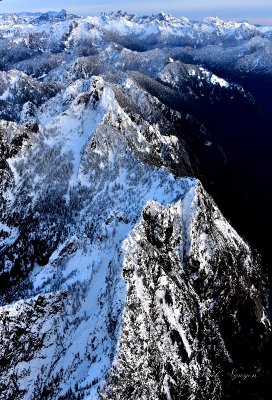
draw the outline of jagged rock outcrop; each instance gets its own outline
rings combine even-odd
[[[122,331],[116,358],[101,398],[110,399],[202,399],[208,397],[213,399],[234,398],[238,397],[240,388],[233,388],[235,378],[240,383],[247,374],[262,376],[265,372],[255,356],[260,351],[265,351],[266,345],[263,335],[267,335],[270,325],[262,306],[263,300],[260,294],[260,267],[254,258],[249,248],[229,225],[211,199],[198,183],[186,195],[184,199],[165,208],[158,203],[152,201],[144,208],[141,221],[124,244],[125,253],[123,275],[128,285],[126,302],[122,325]],[[252,383],[247,398],[255,398],[256,388]]]

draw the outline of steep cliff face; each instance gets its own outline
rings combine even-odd
[[[219,98],[232,96],[253,105],[255,100],[238,85],[230,83],[202,67],[169,60],[169,50],[153,48],[161,37],[171,46],[183,35],[185,41],[190,31],[208,41],[202,30],[208,26],[217,31],[237,33],[242,26],[224,26],[214,19],[193,27],[187,20],[177,20],[163,14],[148,19],[120,14],[82,19],[63,12],[58,14],[1,16],[0,31],[6,66],[17,67],[0,75],[0,210],[0,302],[0,398],[6,400],[61,399],[215,399],[262,396],[271,370],[266,363],[271,345],[266,276],[259,259],[225,219],[196,176],[201,176],[213,186],[213,170],[223,171],[227,162],[220,144],[198,119],[180,106],[203,95],[211,105]],[[142,43],[146,40],[151,50],[143,53],[124,48],[122,43]],[[248,35],[267,35],[248,27]],[[154,54],[165,54],[157,63]]]
[[[196,184],[188,192],[183,200],[165,207],[154,201],[149,202],[143,210],[141,221],[124,243],[124,259],[123,276],[127,283],[127,293],[118,352],[104,392],[101,398],[110,399],[132,398],[137,399],[202,399],[208,397],[213,399],[232,398],[241,394],[242,378],[248,374],[258,379],[265,373],[256,357],[257,353],[264,351],[265,343],[264,339],[270,326],[263,308],[259,288],[260,268],[253,258],[249,248],[229,225],[213,202],[200,185]],[[247,398],[255,398],[257,385],[251,383]]]

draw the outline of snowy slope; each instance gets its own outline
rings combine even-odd
[[[200,96],[201,84],[217,95],[235,96],[252,101],[241,86],[225,80],[206,68],[183,63],[170,57],[169,52],[155,47],[162,40],[177,54],[176,39],[205,40],[211,35],[241,39],[237,36],[241,29],[247,41],[252,35],[267,41],[267,31],[246,24],[224,23],[216,18],[197,23],[163,14],[143,18],[123,13],[81,18],[63,12],[37,15],[1,15],[0,25],[3,58],[0,79],[0,198],[1,212],[0,235],[0,301],[0,398],[17,400],[48,399],[171,399],[230,398],[233,389],[230,369],[237,368],[244,374],[249,361],[255,373],[264,374],[262,356],[269,342],[270,328],[265,282],[260,263],[247,244],[229,224],[195,175],[198,170],[205,171],[207,153],[212,164],[213,157],[224,163],[223,153],[204,126],[188,113],[171,106],[177,89],[182,90],[188,82],[186,95]],[[146,54],[135,51],[133,46],[153,42]],[[152,63],[156,54],[163,56]]]

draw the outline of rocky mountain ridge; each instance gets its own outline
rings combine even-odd
[[[205,189],[211,187],[220,188],[217,171],[224,186],[231,191],[228,156],[222,143],[204,123],[201,108],[206,104],[219,107],[227,101],[255,111],[256,98],[238,82],[227,80],[201,64],[184,62],[178,56],[185,48],[175,41],[184,27],[194,35],[193,25],[187,19],[178,20],[164,14],[142,18],[122,13],[81,18],[61,13],[56,15],[22,16],[3,16],[0,25],[2,64],[0,75],[0,174],[1,222],[0,226],[1,276],[1,305],[0,398],[7,399],[178,399],[264,398],[271,371],[269,360],[271,336],[268,282],[261,260],[224,217]],[[207,41],[208,28],[229,31],[244,28],[244,24],[222,24],[215,18],[197,25]],[[244,35],[245,49],[253,36],[269,42],[267,29],[255,27]],[[146,51],[135,51],[141,40],[150,48]],[[164,34],[166,42],[167,48],[156,48]],[[246,375],[253,377],[249,384]],[[191,112],[197,106],[198,113]]]

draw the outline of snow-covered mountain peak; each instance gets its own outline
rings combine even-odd
[[[73,14],[69,13],[64,9],[63,9],[58,12],[54,11],[49,11],[40,15],[35,19],[34,18],[33,23],[38,23],[47,21],[54,22],[64,21],[69,20],[73,20],[79,18],[79,17]]]
[[[250,96],[226,71],[269,70],[271,41],[268,30],[211,19],[198,23],[164,14],[142,17],[121,12],[79,18],[63,12],[32,15],[1,16],[0,21],[0,210],[0,302],[0,398],[26,400],[49,398],[53,400],[136,399],[222,399],[222,393],[239,394],[244,379],[234,384],[229,370],[237,367],[243,371],[252,364],[260,377],[263,372],[263,358],[269,338],[269,319],[263,272],[259,260],[222,214],[206,189],[220,192],[233,202],[235,180],[229,172],[234,165],[220,138],[233,134],[227,124],[231,116],[240,110],[249,118],[256,111]],[[208,122],[221,118],[216,129]],[[227,106],[230,111],[227,120],[224,113]]]

